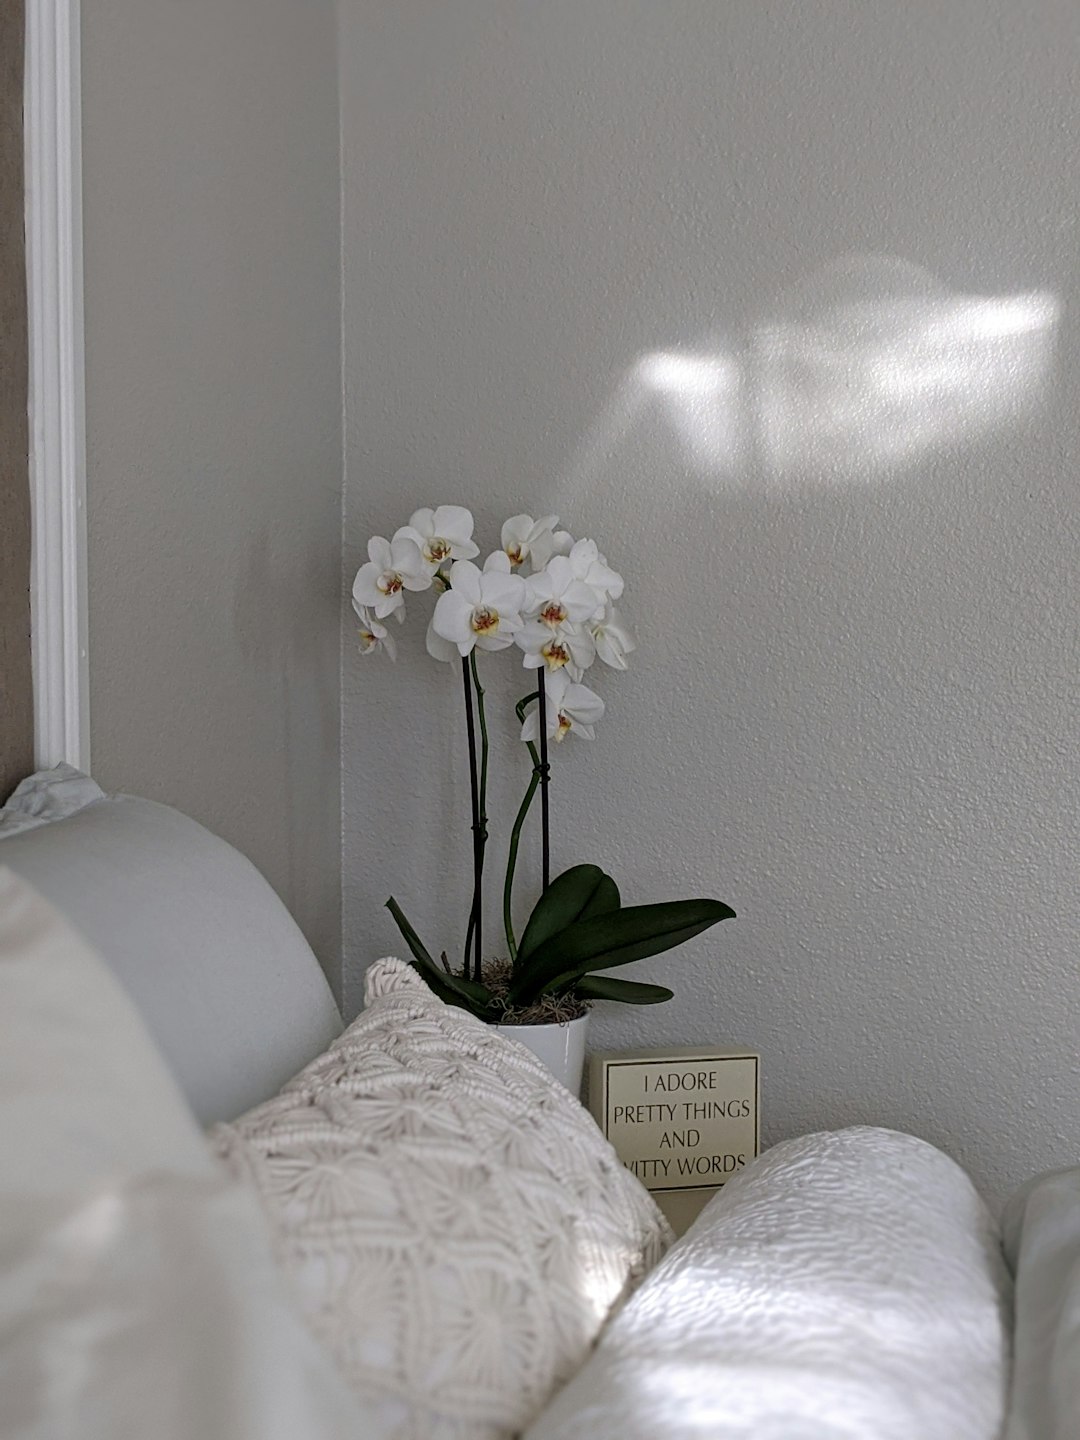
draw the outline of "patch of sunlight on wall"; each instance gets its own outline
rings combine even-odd
[[[645,391],[662,397],[670,417],[696,467],[707,468],[721,457],[728,468],[735,467],[743,451],[742,368],[734,358],[720,354],[695,354],[672,351],[657,351],[640,357],[636,369],[636,378]]]
[[[945,293],[915,267],[863,263],[842,272],[851,288],[837,299],[815,296],[776,323],[760,326],[753,334],[749,360],[762,460],[767,473],[783,478],[810,466],[847,478],[891,473],[935,450],[968,442],[1020,420],[1039,403],[1049,376],[1057,301],[1045,291],[989,297]]]
[[[992,297],[950,292],[922,268],[887,257],[860,257],[831,264],[787,296],[737,343],[651,349],[636,360],[576,454],[572,468],[576,483],[585,485],[637,425],[659,411],[677,437],[691,469],[714,484],[850,483],[898,474],[932,452],[966,444],[1013,425],[1038,410],[1052,372],[1053,339],[1060,306],[1046,289]]]

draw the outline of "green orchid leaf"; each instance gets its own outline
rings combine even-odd
[[[472,982],[464,982],[461,977],[448,975],[445,971],[429,970],[416,960],[409,962],[435,995],[446,1004],[465,1010],[480,1020],[487,1021],[495,1019],[499,1013],[493,1002],[493,998],[485,988]],[[466,993],[465,986],[485,992],[483,998],[476,998]]]
[[[448,972],[437,964],[423,945],[411,924],[392,896],[386,903],[415,960],[414,966],[437,995],[447,1003],[454,1004],[485,1020],[495,1008],[493,995],[487,987],[475,981]]]
[[[601,975],[589,975],[582,976],[573,987],[577,996],[586,999],[610,1000],[628,1004],[647,1005],[662,1003],[673,998],[673,991],[663,986],[628,981]]]
[[[603,897],[610,898],[610,891],[602,885],[607,878],[598,865],[583,864],[568,869],[552,881],[533,909],[519,945],[516,966],[520,966],[535,951],[582,917],[599,893],[603,904]]]
[[[535,949],[512,979],[509,998],[516,1004],[524,1004],[545,991],[567,988],[565,982],[590,972],[614,968],[672,949],[724,919],[735,917],[733,909],[714,899],[695,899],[624,908],[573,923]]]
[[[413,955],[423,968],[438,970],[436,964],[420,940],[416,932],[392,895],[385,903],[387,908],[391,913],[399,930]]]
[[[578,919],[583,920],[589,919],[618,910],[621,905],[621,899],[617,884],[612,877],[604,873],[591,898],[582,911]]]

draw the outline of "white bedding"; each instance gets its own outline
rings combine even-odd
[[[371,1426],[292,1305],[255,1199],[221,1175],[129,1002],[95,956],[43,901],[0,863],[0,1143],[5,1181],[0,1190],[0,1435],[18,1440],[225,1437],[361,1437]],[[998,1440],[1005,1420],[1011,1287],[997,1228],[967,1178],[947,1157],[919,1140],[890,1131],[860,1129],[803,1138],[778,1146],[730,1182],[609,1327],[591,1359],[527,1434],[533,1440]],[[1080,1174],[1080,1168],[1034,1181],[1006,1211],[1007,1251],[1018,1273],[1015,1383],[1005,1440],[1080,1440]],[[28,824],[0,815],[0,852],[45,866],[57,844],[107,925],[111,900],[94,878],[103,862],[96,834],[75,843],[88,810],[106,819],[145,802],[92,802],[75,782],[61,796],[28,791]],[[179,973],[204,1012],[215,1013],[215,991],[174,968],[169,950],[149,945],[143,958],[149,973]],[[243,1058],[231,1039],[221,1054],[232,1068]],[[317,973],[310,951],[294,948],[297,964]],[[243,968],[223,978],[239,993]]]
[[[319,963],[284,905],[251,863],[223,840],[172,808],[132,796],[106,796],[87,775],[63,764],[25,779],[0,810],[0,862],[36,889],[97,950],[137,1008],[201,1124],[231,1118],[268,1097],[342,1032],[341,1020]]]
[[[1006,1255],[1016,1274],[1016,1316],[1013,1391],[1010,1402],[1006,1440],[1075,1440],[1080,1433],[1080,1168],[1071,1168],[1035,1178],[1011,1199],[1002,1220]]]
[[[129,1001],[100,961],[49,905],[14,874],[0,866],[0,1333],[0,1435],[5,1440],[361,1440],[366,1421],[356,1402],[293,1306],[256,1199],[222,1173]]]
[[[964,1173],[942,1153],[909,1135],[862,1128],[807,1137],[777,1146],[725,1187],[613,1322],[590,1361],[528,1433],[528,1440],[751,1440],[998,1440],[1003,1419],[1007,1381],[1009,1277],[1001,1256],[999,1231]]]

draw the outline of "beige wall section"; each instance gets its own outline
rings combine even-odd
[[[99,0],[83,9],[85,254],[92,755],[99,782],[172,803],[223,835],[257,863],[290,907],[333,977],[340,929],[339,681],[340,441],[338,127],[334,7],[330,0]]]
[[[33,706],[30,661],[30,501],[28,465],[27,390],[28,381],[23,203],[23,57],[24,15],[23,0],[0,0],[0,801],[33,767]]]
[[[676,1001],[652,1011],[598,1007],[595,1045],[743,1043],[762,1051],[764,1139],[862,1120],[910,1129],[950,1148],[991,1192],[1080,1153],[1080,564],[1080,86],[1080,14],[1073,0],[889,3],[581,0],[354,0],[342,7],[346,269],[348,567],[373,529],[386,533],[419,503],[468,502],[487,529],[515,508],[558,511],[578,530],[595,532],[629,577],[625,605],[641,640],[631,673],[599,678],[610,709],[592,746],[567,742],[556,757],[555,860],[603,859],[633,898],[711,891],[734,905],[740,919],[632,973],[674,985]],[[458,690],[424,666],[422,621],[394,667],[346,660],[346,921],[351,999],[365,961],[401,946],[381,901],[393,890],[432,945],[461,945],[469,853]],[[524,778],[524,759],[492,809],[497,855]]]

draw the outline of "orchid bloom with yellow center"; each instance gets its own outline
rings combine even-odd
[[[370,611],[375,619],[382,620],[397,610],[399,622],[404,620],[404,591],[422,591],[431,587],[432,577],[415,542],[398,531],[391,542],[380,536],[372,537],[368,544],[369,562],[360,567],[355,578],[352,592],[353,604]]]
[[[481,605],[473,609],[470,619],[471,628],[477,636],[490,635],[498,631],[500,622],[499,612],[487,605]]]
[[[595,725],[603,716],[605,707],[603,700],[585,685],[573,681],[564,669],[545,676],[547,735],[559,744],[570,732],[583,739],[594,739]],[[539,738],[539,723],[538,710],[534,708],[526,718],[521,734],[522,740],[536,743]]]
[[[396,642],[385,626],[378,622],[366,607],[358,605],[354,598],[353,607],[359,621],[360,654],[367,655],[383,649],[392,661],[396,659]]]
[[[519,514],[512,517],[503,524],[501,534],[501,545],[512,566],[517,567],[530,560],[534,572],[543,569],[554,554],[568,552],[572,543],[570,535],[564,531],[556,532],[554,527],[558,524],[558,516],[550,515],[537,520],[526,514]]]
[[[555,555],[543,570],[528,579],[529,614],[554,631],[568,624],[577,625],[592,619],[603,608],[604,598],[590,585],[576,576],[569,557]]]
[[[524,624],[514,637],[515,643],[524,651],[523,666],[528,669],[546,668],[549,674],[566,667],[574,679],[580,680],[583,673],[593,662],[596,651],[592,636],[584,626],[566,625],[554,632],[541,622],[534,621]]]
[[[527,621],[515,636],[515,642],[524,652],[524,668],[546,668],[549,674],[565,667],[575,681],[580,681],[584,672],[593,662],[597,650],[588,624],[603,612],[603,599],[591,586],[575,577],[569,558],[555,555],[542,572],[529,577]]]
[[[469,560],[456,561],[449,571],[449,589],[438,598],[432,620],[432,628],[436,636],[456,647],[460,657],[468,656],[474,648],[494,651],[509,647],[522,624],[521,611],[526,599],[525,581],[511,573],[509,558],[501,551],[496,551],[487,559],[483,572]]]
[[[402,527],[396,534],[411,539],[418,546],[426,566],[432,574],[448,562],[473,558],[479,554],[479,548],[472,539],[474,520],[470,511],[461,506],[441,506],[436,509],[422,508],[413,513],[407,526]]]

